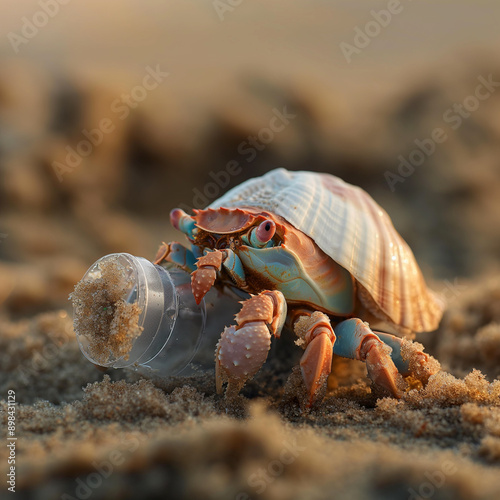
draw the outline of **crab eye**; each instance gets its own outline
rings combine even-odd
[[[257,228],[253,229],[250,235],[250,243],[254,246],[261,247],[267,244],[273,237],[275,233],[276,229],[275,223],[271,220],[264,220]]]

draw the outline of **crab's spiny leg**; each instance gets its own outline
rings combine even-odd
[[[242,264],[238,256],[230,249],[216,250],[208,251],[198,259],[196,264],[197,268],[192,274],[192,289],[196,302],[199,304],[205,295],[210,289],[216,281],[218,272],[220,271],[222,266],[231,277],[238,288],[245,289],[246,287],[245,275]]]
[[[395,364],[398,370],[403,376],[407,376],[411,375],[425,385],[428,381],[430,376],[440,371],[440,365],[435,358],[423,352],[421,345],[410,340],[404,339],[385,333],[375,332],[381,340],[392,348],[391,357]]]
[[[226,327],[217,345],[215,358],[216,366],[216,385],[218,394],[222,392],[222,383],[228,381],[227,395],[232,395],[237,393],[247,381],[255,375],[265,361],[270,347],[271,335],[279,337],[282,328],[286,317],[286,302],[282,293],[278,291],[265,291],[243,302],[243,307],[235,317],[237,325]]]
[[[163,242],[161,243],[153,263],[161,265],[162,263],[169,262],[190,273],[196,269],[196,259],[192,251],[186,248],[181,244],[177,242],[173,242],[167,243]]]
[[[332,356],[333,347],[336,339],[335,334],[331,326],[329,318],[324,313],[316,312],[312,314],[305,312],[294,323],[294,330],[299,339],[296,343],[305,347],[305,351],[300,361],[301,373],[309,395],[307,406],[311,405],[324,385],[331,370]]]
[[[191,286],[196,303],[199,304],[208,291],[211,289],[217,278],[217,274],[221,267],[224,256],[220,250],[215,250],[206,253],[206,254],[198,258],[196,265],[196,270],[192,272],[191,279]]]
[[[366,364],[369,376],[374,383],[387,389],[395,397],[400,398],[402,394],[401,390],[404,386],[404,382],[391,356],[392,350],[390,346],[382,341],[369,327],[368,324],[357,318],[347,320],[343,321],[335,327],[335,332],[337,337],[337,341],[334,346],[334,353],[343,357],[364,361]]]

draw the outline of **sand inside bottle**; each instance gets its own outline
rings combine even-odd
[[[117,256],[98,263],[93,267],[75,287],[74,292],[70,295],[74,310],[74,328],[77,336],[84,337],[87,344],[87,352],[95,363],[105,366],[118,359],[127,360],[135,340],[141,335],[143,328],[138,324],[142,310],[136,302],[130,299],[135,292],[136,282],[133,269],[128,266]]]

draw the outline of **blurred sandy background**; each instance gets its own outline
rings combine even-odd
[[[159,241],[173,236],[168,227],[168,211],[180,204],[192,206],[205,200],[196,197],[231,160],[239,163],[239,175],[231,175],[228,187],[278,166],[328,171],[365,188],[387,209],[421,261],[426,274],[438,278],[465,276],[491,269],[500,250],[498,194],[500,178],[497,155],[500,93],[492,93],[455,131],[442,119],[445,112],[474,93],[480,76],[500,79],[497,62],[499,5],[462,2],[433,4],[403,2],[388,24],[347,62],[340,44],[355,44],[356,31],[375,19],[370,11],[387,11],[387,3],[319,2],[243,2],[239,5],[195,2],[69,2],[65,5],[47,3],[48,16],[37,2],[10,3],[3,8],[0,83],[1,170],[0,217],[1,247],[3,285],[0,294],[8,309],[22,313],[63,304],[69,290],[91,261],[108,252],[123,251],[152,256]],[[430,137],[434,127],[443,127],[448,139],[392,191],[384,175],[388,171],[398,174],[399,154],[407,158],[416,146],[414,141]],[[103,120],[112,128],[73,169],[66,161],[67,148],[85,150],[86,133],[98,128]],[[244,143],[268,126],[275,109],[296,117],[272,137],[266,134],[253,155]],[[147,67],[167,73],[152,91],[134,91],[147,74]],[[219,184],[228,183],[223,173]]]
[[[429,346],[455,375],[463,376],[476,366],[491,378],[499,377],[500,329],[479,334],[480,349],[475,342],[481,328],[500,322],[498,280],[500,245],[500,92],[500,32],[500,3],[489,1],[400,2],[397,14],[346,61],[341,43],[355,45],[355,36],[375,19],[373,13],[388,9],[389,1],[324,1],[140,2],[136,0],[17,2],[2,0],[0,24],[0,334],[4,348],[5,387],[15,385],[27,419],[25,454],[31,445],[36,411],[31,406],[37,398],[47,401],[53,412],[76,411],[88,427],[96,416],[72,407],[82,399],[81,385],[103,379],[81,360],[70,328],[68,295],[91,263],[104,254],[121,251],[152,258],[160,241],[179,237],[169,228],[168,213],[175,206],[199,206],[200,192],[208,202],[232,186],[278,166],[329,172],[366,189],[390,213],[396,227],[413,249],[428,280],[455,304],[440,333],[448,344],[429,337]],[[55,331],[61,330],[63,350],[50,362],[21,379],[17,370],[22,363],[30,363]],[[398,172],[401,154],[407,160],[439,127],[447,137],[408,176]],[[374,483],[344,487],[361,498],[375,488]],[[91,430],[72,439],[96,439],[87,457],[99,452],[99,437]],[[406,498],[407,488],[388,488],[384,498]],[[75,167],[67,165],[68,149],[83,151]],[[268,132],[274,116],[285,117],[279,131]],[[44,440],[36,445],[42,461],[51,448]],[[474,99],[479,85],[489,82],[484,100]],[[496,492],[494,484],[491,490],[471,490],[469,499]],[[189,416],[201,400],[187,395]],[[490,458],[498,475],[499,444]],[[83,144],[89,134],[100,139],[87,150]],[[164,413],[151,408],[145,412],[161,420]],[[438,432],[431,446],[441,446],[444,438]],[[94,133],[104,122],[109,133]],[[360,409],[375,402],[361,398]],[[436,498],[447,498],[447,489],[438,491]],[[453,450],[465,445],[460,441],[449,446]],[[216,405],[206,415],[223,411]],[[345,407],[327,410],[344,414]],[[466,452],[473,464],[478,455]],[[238,174],[227,174],[229,163]],[[282,498],[292,497],[285,488]]]

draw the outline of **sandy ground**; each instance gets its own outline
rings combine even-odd
[[[301,410],[296,395],[300,393],[300,382],[286,356],[276,355],[233,402],[215,394],[214,376],[171,380],[159,387],[125,372],[100,373],[80,355],[67,312],[44,313],[30,320],[1,324],[1,393],[16,388],[17,487],[28,498],[97,498],[142,498],[146,497],[199,498],[420,498],[497,498],[500,493],[500,385],[497,359],[500,348],[500,278],[470,282],[448,312],[430,350],[442,360],[444,371],[432,376],[425,389],[408,391],[400,401],[379,394],[368,384],[363,363],[339,361],[334,371],[337,388],[330,390],[324,400],[308,411]],[[9,450],[3,447],[0,459],[6,461]],[[4,426],[7,418],[5,400],[2,404]]]

